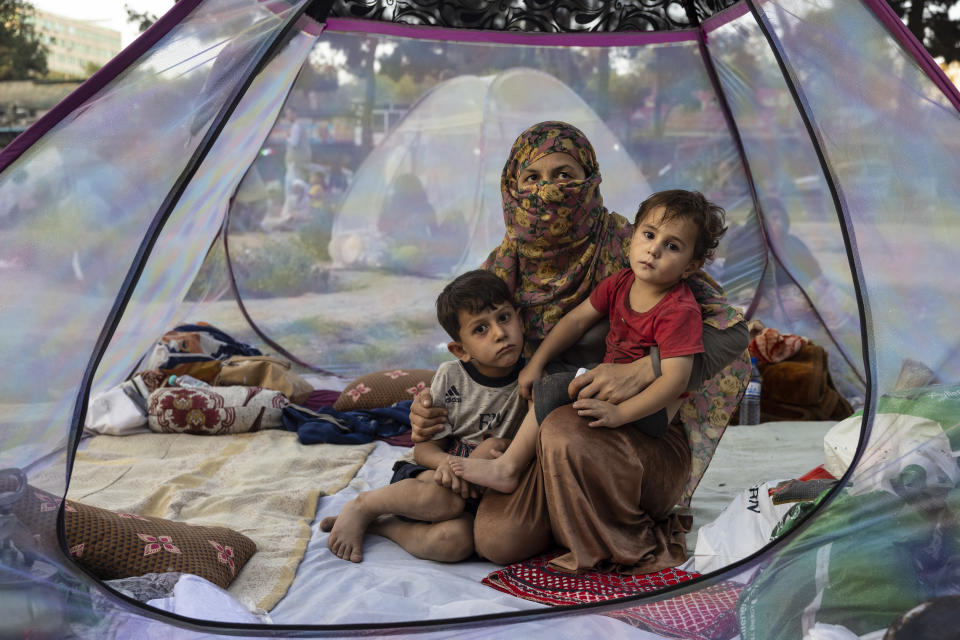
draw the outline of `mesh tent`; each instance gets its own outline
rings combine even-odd
[[[339,207],[329,248],[335,263],[360,267],[379,266],[443,276],[482,262],[503,236],[503,217],[500,199],[500,162],[485,162],[486,157],[506,157],[516,133],[530,119],[531,100],[558,105],[554,112],[559,120],[581,122],[582,130],[606,155],[598,160],[612,169],[605,179],[604,199],[608,206],[618,211],[631,209],[650,188],[625,149],[596,113],[572,90],[552,75],[521,67],[486,76],[461,76],[440,82],[418,101],[359,167]],[[461,158],[464,148],[473,150],[478,176],[470,179],[472,190],[466,191],[444,178],[449,166]],[[431,263],[404,255],[404,246],[421,245],[420,230],[440,238],[429,243]],[[414,237],[403,240],[403,229],[416,229]],[[445,244],[457,252],[446,254],[441,250]],[[429,198],[423,184],[430,184]],[[462,212],[471,212],[469,220]]]
[[[168,637],[172,625],[178,637],[418,633],[485,637],[540,633],[630,635],[609,621],[643,604],[673,602],[736,577],[747,581],[736,619],[743,638],[800,638],[813,622],[844,625],[859,635],[887,627],[895,616],[929,597],[956,593],[955,475],[924,462],[956,448],[960,363],[949,277],[960,235],[955,209],[960,205],[960,96],[884,3],[795,0],[657,5],[619,3],[615,9],[543,8],[345,3],[330,7],[304,1],[181,0],[156,25],[0,153],[0,226],[5,376],[0,386],[2,468],[32,469],[65,450],[62,494],[66,491],[90,393],[113,386],[130,374],[158,336],[181,319],[203,318],[247,341],[263,340],[305,367],[346,376],[389,366],[432,367],[444,358],[444,336],[432,317],[432,303],[448,276],[474,266],[497,239],[498,169],[514,136],[529,123],[563,116],[584,129],[597,147],[610,205],[626,215],[643,191],[694,186],[727,209],[731,239],[708,270],[748,314],[784,331],[804,335],[827,348],[836,386],[862,410],[860,442],[844,481],[792,530],[747,559],[683,585],[612,603],[514,614],[329,627],[319,611],[313,625],[232,625],[161,614],[109,590],[71,561],[59,527],[36,530],[38,561],[14,583],[44,611],[48,637]],[[445,183],[428,193],[439,232],[419,235],[399,260],[448,250],[443,225],[456,209],[470,231],[445,265],[406,269],[344,258],[341,235],[368,227],[398,176],[413,172]],[[932,419],[944,432],[899,457],[868,465],[862,454],[878,417],[893,413]],[[522,73],[569,97],[562,113],[534,94]],[[903,389],[903,370],[918,361],[928,373],[922,386]],[[357,319],[354,311],[375,299],[378,317]],[[8,616],[3,623],[15,633],[20,619]]]

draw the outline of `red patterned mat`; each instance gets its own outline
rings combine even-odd
[[[577,575],[568,574],[552,569],[548,563],[557,553],[553,552],[495,571],[482,580],[484,584],[514,596],[550,605],[586,604],[652,592],[696,578],[699,574],[672,568],[649,574],[635,575],[593,572]],[[605,614],[628,623],[636,627],[666,636],[686,640],[728,640],[739,632],[736,617],[736,603],[743,585],[734,582],[727,581],[655,603],[644,604]]]

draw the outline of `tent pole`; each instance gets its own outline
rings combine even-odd
[[[724,118],[742,164],[754,209],[758,218],[762,223],[762,210],[760,204],[755,182],[740,132],[727,99],[706,41],[706,34],[702,26],[697,26],[697,39],[703,61],[709,78],[712,85]],[[754,296],[745,312],[745,319],[751,318],[759,303],[762,286],[769,267],[769,252],[765,252],[763,267]],[[765,225],[759,224],[765,247],[769,247],[766,237]],[[690,6],[691,0],[687,0],[686,5]]]
[[[873,388],[876,377],[875,364],[871,358],[872,334],[868,329],[869,303],[866,296],[862,265],[854,250],[855,242],[852,237],[853,231],[846,203],[824,150],[824,145],[820,132],[813,122],[807,100],[786,63],[781,44],[774,34],[764,15],[758,9],[754,0],[745,0],[775,57],[783,78],[790,92],[816,154],[836,210],[851,272],[858,307],[861,331],[861,346],[865,376],[865,401],[860,440],[851,465],[844,477],[849,477],[863,453],[869,438],[872,422]],[[854,367],[854,372],[860,372]]]
[[[231,198],[221,230],[222,240],[225,256],[225,262],[229,284],[241,314],[247,323],[259,337],[279,354],[294,363],[310,370],[328,375],[336,375],[332,371],[307,363],[293,354],[267,335],[253,319],[244,303],[235,274],[229,248],[229,224],[233,198]],[[312,0],[305,11],[307,15],[322,24],[325,22],[333,3],[331,0]],[[289,99],[290,93],[289,91],[285,100]]]
[[[859,371],[831,330],[805,290],[784,265],[775,248],[767,240],[766,228],[763,222],[764,216],[756,185],[746,153],[744,144],[730,106],[727,100],[706,41],[706,34],[701,26],[698,30],[698,41],[704,62],[720,106],[742,161],[755,211],[760,223],[760,229],[767,251],[764,257],[764,264],[756,291],[745,313],[746,318],[751,318],[759,305],[764,281],[769,268],[771,253],[778,264],[796,286],[838,350],[859,380],[865,383]]]
[[[121,286],[117,297],[103,325],[80,385],[70,424],[70,438],[66,453],[66,488],[69,488],[69,482],[81,436],[94,375],[129,302],[152,250],[167,220],[177,205],[192,178],[196,173],[255,77],[285,42],[309,4],[304,2],[299,9],[292,10],[280,27],[269,40],[261,44],[259,50],[240,75],[242,80],[234,87],[157,211],[147,230]],[[65,532],[61,526],[58,532],[62,549],[66,550]],[[326,0],[324,4],[331,5],[333,0]]]

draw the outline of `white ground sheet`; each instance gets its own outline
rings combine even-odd
[[[393,462],[406,450],[380,442],[353,481],[336,495],[321,498],[313,528],[313,536],[290,591],[270,613],[272,621],[279,624],[323,624],[378,623],[433,620],[545,608],[539,604],[516,598],[481,584],[480,580],[499,566],[477,560],[450,565],[416,559],[385,538],[369,535],[365,542],[363,563],[355,564],[338,559],[326,548],[328,535],[318,530],[321,518],[338,513],[344,503],[360,492],[389,483]],[[824,462],[823,435],[834,422],[780,422],[728,428],[693,498],[694,529],[687,538],[691,555],[696,545],[696,529],[714,520],[738,493],[761,482],[799,477]],[[549,634],[556,637],[610,637],[657,638],[604,616],[588,615],[527,623],[518,628],[513,625],[476,630],[479,637],[530,637],[530,632]],[[457,632],[457,637],[473,637],[467,632]]]

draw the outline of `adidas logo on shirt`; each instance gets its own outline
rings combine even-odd
[[[459,391],[455,385],[451,385],[445,393],[444,401],[447,404],[461,403],[462,398]]]

